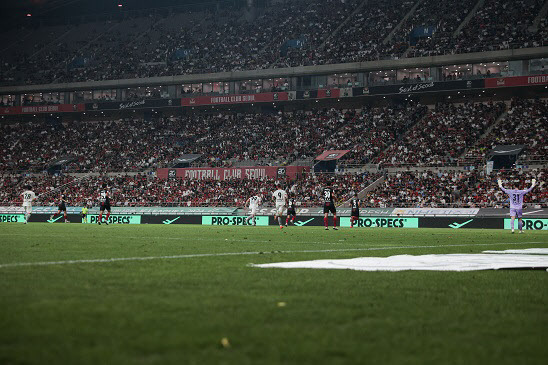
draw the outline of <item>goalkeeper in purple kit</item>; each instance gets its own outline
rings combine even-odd
[[[498,184],[501,189],[505,193],[509,196],[510,204],[511,228],[513,234],[514,232],[514,222],[517,215],[518,219],[518,225],[519,233],[523,233],[522,211],[524,195],[528,193],[535,187],[536,181],[535,179],[532,179],[532,186],[528,189],[524,190],[512,189],[506,189],[502,186],[502,182],[499,178]]]

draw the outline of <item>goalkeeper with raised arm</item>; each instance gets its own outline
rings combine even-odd
[[[509,196],[510,204],[511,228],[513,234],[514,232],[514,222],[517,215],[518,219],[518,225],[519,233],[523,233],[522,211],[524,195],[530,192],[534,188],[536,184],[536,180],[532,178],[532,185],[529,189],[523,190],[518,190],[518,184],[515,184],[514,189],[507,189],[502,186],[502,181],[498,178],[498,184],[501,189],[505,193]]]

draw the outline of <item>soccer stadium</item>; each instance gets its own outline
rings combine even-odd
[[[0,106],[0,364],[546,364],[548,348],[548,0],[6,0],[1,2]]]

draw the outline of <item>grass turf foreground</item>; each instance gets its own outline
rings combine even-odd
[[[106,226],[37,223],[35,224],[0,224],[0,364],[364,364],[406,363],[410,364],[544,364],[548,355],[548,272],[512,270],[471,272],[362,272],[345,270],[269,269],[251,268],[247,264],[316,259],[437,253],[477,253],[489,249],[544,247],[548,246],[548,233],[539,231],[519,235],[497,230],[375,229],[347,229],[325,231],[320,227],[290,227],[282,231],[276,227],[223,227],[178,225]],[[235,255],[27,266],[5,266],[6,264],[74,260],[208,254],[235,253]]]

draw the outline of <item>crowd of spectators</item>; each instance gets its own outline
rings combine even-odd
[[[506,105],[501,102],[452,104],[440,103],[432,110],[419,104],[365,107],[358,109],[324,109],[271,113],[236,113],[232,112],[200,113],[179,116],[109,120],[39,121],[0,124],[0,171],[43,171],[53,168],[57,160],[67,160],[60,165],[63,172],[133,172],[173,166],[177,158],[185,154],[200,154],[194,166],[225,167],[247,165],[287,165],[297,161],[311,161],[325,150],[350,150],[339,162],[340,166],[360,166],[372,163],[385,167],[414,165],[419,166],[449,166],[481,163],[490,149],[497,145],[524,144],[526,150],[520,157],[521,161],[548,161],[546,134],[548,108],[547,101],[514,99],[505,115]]]
[[[351,150],[344,157],[341,163],[345,165],[362,165],[370,163],[373,159],[403,135],[405,131],[416,123],[427,114],[427,107],[419,104],[417,105],[410,104],[404,107],[383,107],[367,109],[363,109],[359,113],[355,113],[341,132],[332,134],[326,143],[326,149],[334,149]]]
[[[475,208],[498,207],[508,207],[508,196],[498,187],[497,178],[503,180],[503,187],[512,188],[515,183],[521,190],[531,187],[531,181],[534,177],[541,183],[525,197],[525,203],[544,207],[548,206],[548,191],[544,182],[548,169],[539,170],[502,170],[487,176],[484,171],[473,170],[469,171],[443,170],[431,171],[402,171],[391,174],[374,190],[368,193],[364,200],[364,204],[369,207],[466,207]]]
[[[24,170],[43,171],[58,159],[68,159],[72,161],[64,167],[65,171],[74,172],[141,171],[169,165],[177,158],[184,154],[202,154],[201,164],[214,167],[229,166],[241,161],[253,161],[257,164],[283,165],[298,160],[312,159],[327,149],[352,149],[346,161],[355,164],[366,163],[393,141],[409,126],[425,113],[425,107],[418,105],[402,107],[366,108],[359,110],[322,109],[269,114],[259,113],[246,114],[226,113],[203,114],[145,119],[126,119],[102,121],[32,122],[1,125],[0,148],[0,170]]]
[[[300,207],[322,206],[322,189],[328,185],[335,190],[337,206],[344,203],[381,177],[381,173],[364,173],[339,174],[305,173],[294,180],[279,180],[274,178],[213,180],[171,179],[160,179],[152,175],[141,174],[110,176],[31,175],[27,176],[5,174],[0,177],[0,205],[19,205],[22,201],[20,195],[25,185],[30,184],[38,197],[35,205],[55,206],[61,193],[65,195],[69,206],[97,206],[102,185],[106,182],[111,192],[112,205],[118,207],[141,206],[215,206],[242,207],[251,195],[263,196],[264,206],[272,206],[271,194],[280,182]],[[497,179],[502,179],[505,187],[512,188],[516,185],[521,189],[529,188],[532,178],[537,178],[538,186],[526,196],[525,203],[537,207],[548,207],[548,191],[544,183],[548,168],[534,170],[502,170],[487,176],[483,170],[459,171],[453,170],[403,171],[387,174],[384,181],[362,198],[362,207],[507,207],[509,198],[497,186]]]
[[[452,47],[447,48],[455,53],[464,53],[516,48],[539,47],[546,43],[546,38],[542,38],[546,33],[546,28],[542,29],[543,24],[537,30],[529,30],[544,4],[544,0],[485,0],[483,5],[455,39]]]
[[[467,148],[475,143],[505,110],[505,104],[501,102],[497,103],[475,103],[471,102],[463,104],[440,104],[408,132],[404,137],[378,156],[375,161],[386,166],[399,166],[409,164],[420,166],[441,166],[454,165],[459,157],[465,152]]]
[[[544,45],[547,32],[545,19],[541,19],[537,28],[531,27],[543,4],[543,0],[486,0],[468,24],[454,37],[456,30],[476,4],[476,0],[451,1],[423,0],[404,22],[403,18],[417,2],[409,0],[383,0],[365,3],[359,0],[288,0],[274,2],[258,11],[255,16],[241,9],[223,9],[217,12],[172,13],[168,16],[151,15],[144,17],[41,29],[32,32],[19,47],[9,47],[0,58],[0,83],[44,83],[120,79],[198,73],[206,73],[307,65],[351,62],[452,53],[460,53],[523,47],[535,47]],[[410,48],[410,32],[420,27],[435,27],[433,36],[419,38],[417,44]],[[401,27],[390,37],[388,37],[399,23]],[[290,48],[287,41],[298,41]]]
[[[452,0],[426,0],[421,3],[410,18],[406,20],[395,36],[395,40],[404,43],[410,39],[409,34],[417,27],[434,27],[435,29],[432,35],[425,37],[419,37],[413,47],[407,54],[408,57],[417,57],[443,54],[454,47],[454,41],[453,34],[457,29],[477,3],[477,0],[463,0],[456,2]]]
[[[39,195],[35,204],[49,206],[58,204],[60,194],[64,194],[69,205],[76,206],[90,205],[97,206],[102,185],[106,183],[111,191],[111,201],[113,206],[218,206],[243,207],[247,199],[253,195],[261,195],[266,206],[270,206],[272,202],[271,194],[276,190],[277,184],[281,183],[291,196],[295,198],[299,206],[321,206],[322,188],[329,186],[335,190],[338,204],[344,203],[379,178],[380,174],[371,174],[366,172],[357,174],[303,174],[294,179],[279,180],[274,178],[217,180],[211,179],[198,180],[186,179],[159,179],[153,175],[139,174],[112,176],[88,176],[78,177],[67,175],[36,175],[26,176],[7,174],[1,176],[0,204],[5,205],[19,204],[21,199],[20,195],[26,185],[31,185],[35,194]]]
[[[548,102],[544,100],[513,99],[508,109],[507,113],[491,131],[466,152],[463,160],[477,160],[485,158],[489,151],[497,145],[525,145],[525,150],[520,156],[520,160],[525,162],[544,161],[548,161]]]

